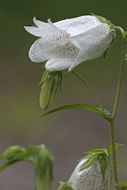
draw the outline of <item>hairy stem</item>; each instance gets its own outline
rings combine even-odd
[[[125,61],[126,51],[126,38],[124,38],[123,41],[122,53],[121,60],[121,65],[119,77],[117,88],[115,100],[112,114],[112,119],[114,120],[116,116],[118,109],[120,97],[121,90],[123,78],[124,72],[125,63],[124,65]]]
[[[111,180],[112,182],[111,177],[112,171],[111,166],[110,159],[109,157],[108,168],[108,190],[111,190],[112,186]]]
[[[124,37],[123,41],[123,45],[122,50],[120,71],[117,87],[116,93],[115,100],[114,104],[113,109],[112,115],[110,123],[111,138],[112,144],[112,158],[113,170],[113,174],[115,185],[115,189],[118,190],[119,190],[118,183],[119,183],[118,179],[117,166],[116,154],[115,139],[115,132],[114,123],[118,109],[120,99],[120,95],[122,86],[124,71],[125,64],[126,48],[126,37]]]
[[[104,109],[99,98],[96,93],[92,86],[87,82],[89,81],[85,81],[87,80],[81,78],[76,72],[72,71],[72,74],[76,76],[79,80],[85,84],[91,93],[95,98],[97,103],[102,110],[104,110]]]
[[[116,154],[115,139],[115,133],[114,126],[114,122],[115,121],[111,120],[110,125],[111,139],[112,143],[111,141],[112,145],[112,160],[113,170],[113,174],[115,185],[115,189],[118,190],[118,181],[117,166]]]

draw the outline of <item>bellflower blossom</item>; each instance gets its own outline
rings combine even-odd
[[[47,23],[40,21],[35,18],[33,20],[35,26],[30,26],[32,27],[25,26],[25,30],[31,34],[40,38],[34,42],[29,51],[29,56],[32,62],[46,62],[45,67],[49,72],[56,71],[60,71],[68,69],[69,71],[82,62],[93,59],[102,55],[106,50],[110,44],[112,40],[112,35],[110,32],[110,26],[106,23],[101,22],[96,16],[81,16],[76,18],[68,19],[53,23],[49,19]]]
[[[107,181],[106,177],[103,181],[101,171],[99,165],[100,164],[95,164],[86,169],[85,169],[81,171],[80,171],[83,167],[87,159],[82,159],[84,160],[81,160],[74,170],[69,180],[70,185],[72,186],[73,190],[106,190],[108,189],[107,185]]]

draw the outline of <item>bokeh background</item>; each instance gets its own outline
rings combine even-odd
[[[127,0],[105,0],[61,0],[20,0],[1,0],[0,7],[1,28],[0,29],[0,154],[9,146],[14,145],[26,146],[44,144],[52,153],[55,158],[54,177],[54,181],[52,189],[56,189],[58,180],[67,181],[78,160],[85,155],[82,153],[94,148],[108,147],[110,143],[109,128],[108,123],[98,116],[91,113],[80,111],[68,111],[54,114],[45,118],[40,117],[42,112],[39,106],[39,92],[40,94],[39,82],[43,71],[41,64],[31,64],[27,54],[30,46],[36,38],[28,34],[24,29],[23,25],[32,25],[32,19],[35,15],[39,19],[45,21],[50,17],[53,22],[67,18],[93,13],[100,15],[112,20],[112,22],[127,29]],[[106,60],[102,57],[95,60],[84,63],[77,67],[76,70],[81,76],[86,78],[94,87],[103,104],[107,109],[111,110],[115,94],[120,59],[121,41],[121,37],[119,33],[107,55]],[[0,174],[0,190],[34,190],[34,174],[33,167],[28,163],[23,162],[10,167]],[[127,180],[127,113],[126,109],[127,105],[127,70],[125,75],[120,104],[120,108],[117,116],[116,125],[117,141],[125,145],[120,150],[118,155],[120,178],[121,181]],[[65,73],[62,88],[62,94],[58,94],[52,107],[63,105],[69,103],[86,103],[92,105],[96,105],[96,103],[85,86],[70,73]]]

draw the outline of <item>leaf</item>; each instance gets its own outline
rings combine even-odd
[[[69,183],[60,182],[59,181],[60,185],[58,189],[59,190],[73,190],[73,189],[70,185]]]
[[[119,188],[122,190],[127,190],[127,182],[122,182],[124,183],[119,184]]]
[[[19,161],[15,160],[10,160],[12,161],[8,161],[0,166],[0,171],[2,171],[13,164]]]
[[[122,145],[124,144],[115,143],[115,147],[116,151],[118,151],[120,147],[124,146]],[[108,148],[108,153],[111,154],[112,152],[112,146],[111,144]]]
[[[73,104],[71,105],[66,105],[56,108],[44,113],[43,115],[42,113],[42,117],[46,116],[53,113],[60,111],[69,110],[84,110],[88,111],[93,112],[100,115],[105,118],[107,117],[106,113],[99,108],[98,108],[91,106],[90,106],[86,104]]]

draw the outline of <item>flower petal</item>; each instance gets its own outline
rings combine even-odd
[[[39,28],[32,26],[33,27],[24,26],[25,30],[29,33],[35,36],[40,37],[42,36],[41,30]]]
[[[59,29],[51,23],[45,23],[38,21],[34,19],[34,21],[39,27],[41,22],[42,26],[44,23],[44,28],[39,28],[39,31],[41,31],[41,38],[35,41],[35,42],[30,49],[29,54],[30,59],[34,62],[40,62],[53,58],[62,58],[71,59],[71,62],[75,60],[79,53],[79,49],[74,45],[71,43],[69,35],[65,32]],[[42,59],[41,57],[42,55]]]
[[[69,61],[71,60],[63,59],[59,59],[55,58],[57,59],[53,58],[55,59],[51,59],[47,61],[45,66],[46,70],[48,70],[50,72],[55,71],[59,71],[67,69],[71,66],[73,62]]]
[[[77,35],[78,35],[87,31],[91,29],[92,28],[96,27],[97,25],[101,24],[100,20],[98,19],[94,16],[90,16],[86,15],[87,16],[82,16],[74,18],[64,20],[54,23],[54,25],[70,34],[71,37]]]
[[[35,18],[34,16],[33,21],[36,26],[40,28],[46,26],[46,23],[36,19],[36,16]]]
[[[68,69],[71,70],[75,67],[82,62],[89,60],[91,60],[100,56],[104,53],[109,46],[112,41],[112,34],[111,36],[109,29],[110,31],[108,24],[102,23],[101,24],[86,32],[78,35],[71,38],[72,43],[76,45],[76,46],[80,48],[80,53],[75,63]]]
[[[47,60],[49,58],[45,57],[45,56],[43,52],[43,47],[42,40],[40,37],[39,39],[35,41],[33,45],[31,47],[29,51],[29,56],[32,62],[43,62]]]
[[[65,32],[57,27],[49,20],[48,23],[47,23],[37,20],[34,16],[33,20],[35,24],[38,27],[29,27],[25,26],[25,30],[30,33],[36,36],[41,37],[44,39],[48,38],[49,40],[49,38],[55,40],[64,40],[68,39],[70,35]]]

